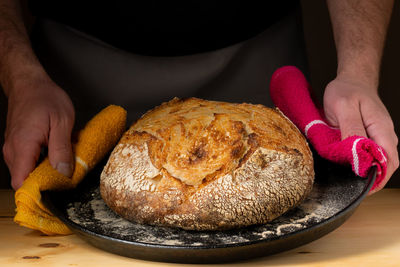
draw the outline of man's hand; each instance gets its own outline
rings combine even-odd
[[[337,77],[327,86],[324,96],[324,107],[327,118],[331,124],[340,128],[343,138],[353,135],[368,136],[384,149],[388,155],[388,165],[387,173],[380,187],[375,189],[374,192],[382,189],[399,165],[399,160],[397,150],[397,137],[394,131],[393,123],[388,112],[379,97],[377,90],[379,82],[379,70],[386,33],[393,7],[394,0],[365,0],[361,1],[347,0],[327,0],[328,8],[331,19],[336,47],[338,64]]]
[[[71,134],[74,122],[74,109],[71,101],[67,94],[47,77],[33,80],[26,80],[16,88],[9,92],[8,101],[8,105],[7,124],[3,149],[3,155],[12,177],[12,187],[16,190],[20,187],[31,171],[35,168],[42,146],[48,146],[48,154],[51,165],[61,173],[67,176],[71,176],[73,171],[73,164],[71,140]]]
[[[353,135],[365,136],[371,139],[385,150],[388,155],[387,173],[380,187],[369,193],[373,193],[383,188],[394,172],[399,166],[399,158],[397,149],[398,139],[395,132],[392,120],[387,110],[378,95],[377,90],[371,83],[366,83],[355,78],[338,76],[336,79],[329,83],[325,90],[324,99],[324,109],[327,120],[332,125],[340,128],[343,139]]]
[[[1,86],[8,99],[8,105],[7,124],[3,149],[3,155],[12,177],[12,187],[17,190],[22,184],[24,180],[35,167],[40,154],[42,146],[48,146],[48,154],[51,165],[61,173],[67,176],[71,176],[73,169],[73,164],[71,141],[71,133],[74,122],[74,110],[73,105],[68,95],[51,80],[33,52],[28,35],[23,22],[21,8],[17,0],[0,0],[0,80]]]

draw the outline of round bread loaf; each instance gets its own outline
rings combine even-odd
[[[108,206],[118,214],[131,221],[139,223],[177,227],[189,230],[221,230],[265,223],[272,220],[300,203],[312,189],[314,175],[312,154],[304,137],[294,125],[277,109],[267,108],[261,105],[237,104],[204,100],[193,98],[182,100],[176,98],[149,111],[125,133],[113,151],[101,175],[100,188],[102,197]]]

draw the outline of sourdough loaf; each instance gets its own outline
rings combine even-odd
[[[175,227],[191,230],[221,230],[265,223],[272,220],[300,203],[311,190],[314,178],[313,159],[306,140],[298,130],[279,110],[267,108],[261,105],[237,104],[204,100],[193,98],[182,100],[176,98],[149,111],[125,133],[113,151],[101,175],[100,188],[103,199],[112,210],[130,221],[147,224]]]

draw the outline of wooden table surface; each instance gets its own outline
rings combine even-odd
[[[309,267],[324,266],[358,266],[369,267],[400,266],[400,189],[385,189],[365,199],[349,220],[336,230],[318,240],[289,251],[274,255],[241,262],[219,265],[222,266],[305,266]],[[74,235],[53,237],[45,236],[38,232],[21,227],[15,224],[12,219],[14,213],[13,192],[6,190],[0,190],[0,266],[140,266],[177,266],[177,264],[153,262],[133,259],[111,254],[93,247]],[[180,264],[179,266],[192,266]]]

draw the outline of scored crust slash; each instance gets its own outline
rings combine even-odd
[[[222,230],[269,222],[300,203],[311,191],[314,179],[313,158],[305,138],[298,130],[279,110],[267,108],[261,105],[243,104],[236,104],[191,98],[183,100],[175,98],[149,111],[130,127],[113,151],[101,175],[100,188],[102,197],[108,206],[118,214],[131,221],[139,223],[177,227],[189,230]]]

